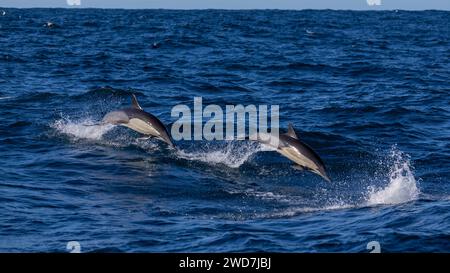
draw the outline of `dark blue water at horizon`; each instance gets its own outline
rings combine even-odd
[[[79,241],[83,252],[242,252],[259,251],[294,252],[368,252],[366,246],[369,241],[379,241],[382,252],[450,252],[450,246],[450,72],[450,13],[441,11],[406,12],[298,11],[176,11],[172,10],[5,9],[0,21],[0,252],[65,252],[67,241]],[[293,169],[289,160],[256,144],[243,141],[177,141],[178,150],[171,150],[157,140],[138,140],[139,135],[125,128],[94,124],[108,111],[129,105],[131,92],[137,95],[143,108],[169,125],[176,120],[170,116],[172,107],[178,104],[192,105],[194,96],[202,96],[204,104],[280,105],[280,127],[293,123],[298,135],[321,155],[333,180],[330,184],[314,174]]]

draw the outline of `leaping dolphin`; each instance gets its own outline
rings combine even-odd
[[[289,124],[287,133],[279,135],[277,141],[274,142],[279,144],[274,146],[272,141],[268,140],[268,138],[263,139],[258,136],[258,141],[277,149],[275,150],[297,164],[294,168],[299,169],[305,169],[319,175],[327,181],[332,182],[326,173],[325,166],[323,162],[317,153],[310,147],[305,143],[300,140],[297,136],[292,125],[293,124]],[[270,137],[274,137],[272,134]]]
[[[123,109],[110,112],[105,115],[103,119],[103,123],[110,123],[116,125],[121,125],[129,128],[140,133],[150,137],[155,137],[169,144],[169,146],[174,147],[174,145],[165,126],[158,118],[153,115],[149,113],[144,111],[139,104],[134,94],[132,94],[132,106],[128,108]]]

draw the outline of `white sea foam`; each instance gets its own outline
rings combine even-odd
[[[269,192],[258,191],[251,189],[249,189],[244,193],[248,196],[253,196],[260,199],[268,201],[272,201],[283,202],[287,203],[291,202],[291,200],[289,196],[284,195],[267,191]]]
[[[369,193],[367,201],[367,205],[390,204],[398,204],[411,201],[417,199],[419,192],[410,162],[409,157],[396,148],[393,148],[390,155],[393,160],[393,166],[390,167],[389,181],[386,187],[380,189],[376,189],[372,187],[369,187]]]
[[[78,121],[72,121],[68,119],[59,119],[50,126],[60,133],[68,135],[77,139],[81,139],[100,140],[102,136],[114,127],[114,125],[108,124],[97,124],[89,119]]]
[[[310,213],[322,211],[330,211],[346,209],[357,207],[353,205],[339,204],[335,204],[337,205],[332,205],[320,207],[294,207],[283,210],[271,212],[269,215],[262,215],[263,217],[261,218],[272,218],[272,217],[276,218],[281,217],[290,217],[301,214],[306,213]]]
[[[249,197],[253,197],[259,199],[267,201],[273,201],[287,203],[291,203],[292,199],[291,200],[291,196],[278,193],[276,193],[269,191],[261,191],[250,188],[244,191],[236,190],[228,190],[226,191],[230,194],[244,194]]]
[[[229,141],[225,147],[215,148],[210,148],[205,151],[196,151],[190,152],[183,150],[178,150],[177,153],[180,158],[199,161],[211,164],[223,164],[229,167],[233,168],[237,168],[244,164],[252,155],[264,149],[258,143],[254,143],[242,141]]]

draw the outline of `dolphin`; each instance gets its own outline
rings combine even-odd
[[[325,165],[322,160],[316,152],[309,146],[298,138],[292,125],[293,124],[288,124],[288,132],[284,134],[280,134],[276,140],[277,145],[276,147],[270,139],[276,136],[272,135],[263,139],[258,135],[258,141],[262,143],[270,146],[277,149],[276,151],[291,160],[297,164],[293,168],[302,170],[305,169],[314,173],[320,176],[327,181],[332,182],[326,173]]]
[[[155,137],[167,143],[170,147],[174,147],[172,140],[165,126],[158,118],[151,114],[147,112],[145,112],[139,104],[134,94],[132,94],[132,103],[131,107],[123,109],[110,112],[105,115],[103,119],[102,123],[107,123],[124,126],[145,135],[149,137]]]

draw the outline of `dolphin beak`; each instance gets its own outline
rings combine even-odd
[[[331,182],[331,180],[328,176],[325,171],[315,170],[309,170],[312,171],[314,173],[315,173],[320,176],[325,180],[328,182]]]
[[[159,139],[168,144],[171,148],[175,148],[175,146],[172,141],[171,139],[167,139],[162,137],[158,137]]]
[[[324,174],[320,176],[326,180],[326,181],[331,183],[331,179],[325,174]]]
[[[171,148],[175,148],[175,145],[171,142],[167,142]]]

